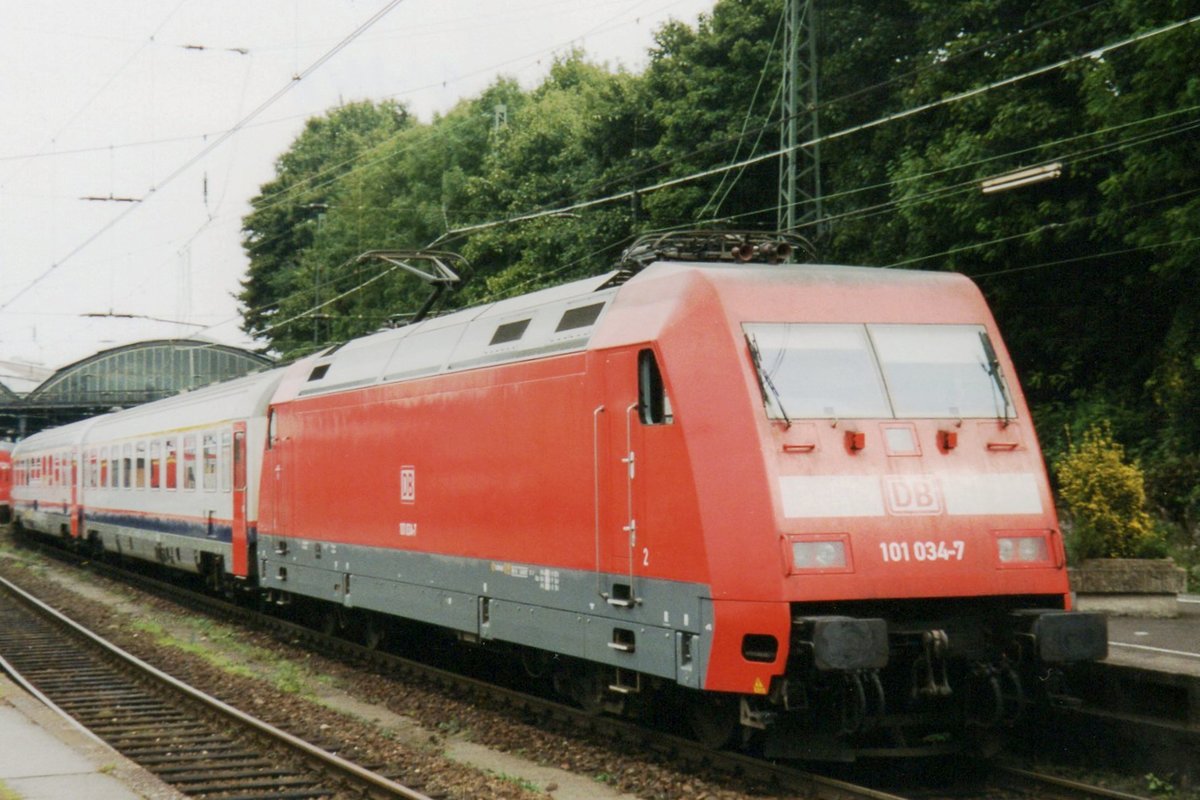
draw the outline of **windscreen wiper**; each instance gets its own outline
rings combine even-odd
[[[764,403],[769,404],[772,399],[779,410],[781,416],[785,422],[786,427],[790,428],[791,422],[783,405],[781,394],[766,371],[763,366],[760,352],[755,337],[751,334],[747,334],[748,347],[760,384],[760,390],[763,395]]]
[[[979,336],[987,361],[984,369],[991,378],[999,393],[1003,406],[1002,418],[1005,426],[1009,424],[1011,417],[1009,413],[1010,409],[1015,410],[1012,406],[1001,372],[997,354],[985,331],[980,331]]]

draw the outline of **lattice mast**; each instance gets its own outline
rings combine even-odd
[[[816,225],[823,217],[821,182],[818,110],[817,33],[816,0],[784,0],[784,51],[782,88],[781,151],[777,229],[783,232],[796,232],[798,227],[808,227],[808,238],[816,238]]]

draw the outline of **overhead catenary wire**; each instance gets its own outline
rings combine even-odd
[[[535,211],[449,230],[436,240],[434,244],[465,235],[507,224],[578,211],[613,202],[629,199],[637,193],[645,194],[688,183],[780,157],[795,149],[802,149],[833,141],[886,124],[908,118],[924,112],[966,100],[976,96],[1058,70],[1087,59],[1098,59],[1111,52],[1187,26],[1200,20],[1200,14],[1165,25],[1023,73],[1005,78],[931,102],[925,103],[811,139],[792,148],[783,148],[761,155],[660,182],[653,185],[557,207]]]
[[[1020,150],[994,155],[974,161],[933,170],[880,184],[847,190],[829,197],[842,197],[932,177],[1026,154],[1155,122],[1200,110],[1200,105],[1170,111],[1043,143]],[[1073,163],[1080,163],[1083,159],[1098,157],[1156,141],[1167,136],[1182,134],[1200,126],[1200,120],[1189,120],[1166,129],[1157,129],[1116,141],[1064,154]],[[978,179],[972,178],[899,201],[890,201],[837,215],[832,219],[846,219],[883,213],[939,200],[957,193],[978,191]],[[512,287],[510,291],[521,289],[567,270],[579,262],[572,262],[546,273],[542,273]],[[272,304],[294,300],[316,291],[313,287],[304,287]],[[374,282],[375,277],[343,293],[339,298],[348,296]],[[312,308],[290,317],[289,324],[320,309]],[[620,243],[612,243],[590,254],[586,258],[617,248]],[[746,214],[751,216],[762,213],[777,211],[776,207],[749,210]],[[239,316],[233,316],[205,329],[210,330],[237,320]],[[654,231],[658,232],[689,227],[685,224]],[[975,249],[1000,242],[990,241],[966,249]],[[716,221],[736,222],[739,216],[731,216]],[[260,313],[272,307],[268,305],[250,310]],[[1160,201],[1176,198],[1178,194],[1156,199]],[[1033,235],[1025,232],[1012,238]],[[939,253],[933,257],[945,256],[949,253]]]
[[[144,205],[144,203],[216,149],[288,93],[297,85],[335,56],[404,0],[389,0],[386,4],[353,31],[300,72],[231,128],[224,132],[196,154],[185,161],[147,192],[142,203],[132,204],[105,224],[2,303],[0,303],[0,312],[7,308],[122,221]]]
[[[823,98],[818,105],[818,109],[829,107],[928,70],[941,69],[961,58],[983,49],[991,48],[1028,34],[1077,14],[1087,12],[1112,0],[1098,0],[1093,3],[970,48],[953,53],[943,59],[913,69],[899,76],[831,98]],[[625,184],[641,175],[668,167],[681,160],[740,141],[744,136],[744,131],[742,135],[708,143],[688,153],[644,167],[622,176],[602,180],[598,186]],[[302,190],[306,185],[366,156],[362,153],[331,166],[288,187],[281,189],[274,195],[263,195],[264,205],[271,204],[282,195]],[[760,136],[777,125],[779,120],[770,120],[759,127],[754,134]],[[351,169],[346,173],[334,176],[332,180],[317,185],[323,187],[357,170]],[[424,87],[391,95],[386,99],[394,99]],[[487,69],[495,69],[510,62],[505,62]],[[399,137],[404,131],[394,133],[392,139]],[[553,52],[557,45],[542,52]],[[670,3],[654,12],[669,7]]]
[[[48,139],[47,143],[38,153],[24,157],[20,164],[0,182],[6,185],[30,159],[53,153],[53,144],[63,133],[71,128],[74,124],[87,110],[140,55],[148,47],[154,42],[156,36],[189,0],[180,0],[162,20],[154,30],[135,50],[81,105]]]
[[[869,127],[909,116],[934,107],[977,95],[981,92],[1007,85],[1060,67],[1083,59],[1097,57],[1116,48],[1157,35],[1195,21],[1196,17],[1155,30],[1146,32],[1134,37],[1023,74],[992,83],[982,87],[912,109],[908,109],[861,126],[856,126],[821,138],[821,142]],[[715,170],[708,171],[643,189],[638,191],[649,191],[686,180],[717,173],[722,170],[736,169],[745,165],[777,156],[778,151],[755,159],[749,159]],[[495,224],[561,213],[564,209],[558,208],[501,220]],[[612,199],[628,198],[628,191],[615,195]],[[608,198],[586,201],[586,206],[594,205]],[[574,206],[571,210],[584,206]]]

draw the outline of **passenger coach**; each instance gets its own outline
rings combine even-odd
[[[250,555],[256,530],[257,499],[267,404],[282,374],[273,370],[33,435],[17,447],[19,484],[15,491],[20,522],[31,530],[79,539],[98,552],[111,552],[208,575],[215,581],[226,575],[244,579],[250,576]]]

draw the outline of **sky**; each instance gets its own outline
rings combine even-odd
[[[105,349],[147,339],[195,337],[249,348],[257,345],[241,332],[236,297],[248,265],[240,244],[240,219],[308,118],[348,101],[395,99],[424,121],[479,93],[502,74],[532,88],[543,78],[555,56],[578,46],[593,60],[640,71],[656,30],[670,18],[693,25],[715,0],[170,0],[0,0],[0,252],[0,382],[20,392],[39,383],[25,364],[51,371]]]

